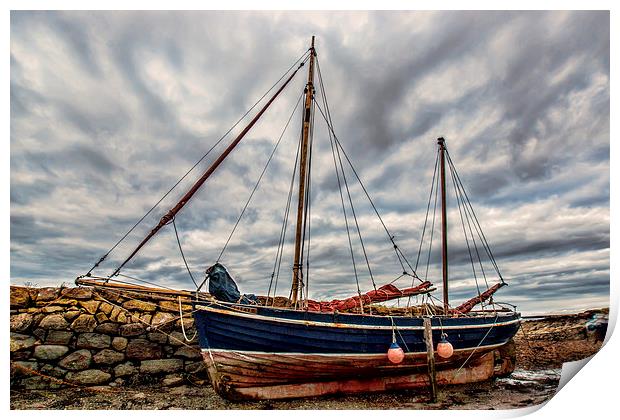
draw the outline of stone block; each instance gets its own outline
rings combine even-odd
[[[147,374],[174,373],[183,370],[183,361],[180,359],[161,359],[157,360],[143,360],[140,365],[140,373]]]
[[[126,354],[129,359],[143,360],[152,359],[156,359],[161,358],[163,354],[162,349],[160,345],[149,341],[144,339],[133,339],[127,344]]]
[[[122,362],[125,358],[125,354],[109,349],[104,349],[94,355],[93,359],[95,363],[105,365],[111,365]]]
[[[23,332],[29,329],[33,322],[33,316],[28,313],[22,313],[15,315],[11,315],[10,320],[10,331],[17,332]]]
[[[119,333],[121,336],[130,337],[137,336],[144,333],[146,329],[144,325],[140,323],[133,323],[129,324],[121,325],[119,329]]]
[[[118,351],[121,351],[126,349],[128,343],[128,339],[123,337],[114,337],[112,340],[112,348],[113,348]]]
[[[59,366],[69,370],[74,370],[74,371],[87,369],[90,365],[92,360],[92,356],[90,350],[83,349],[74,352],[68,355],[59,362]]]
[[[111,342],[111,338],[109,335],[97,333],[82,333],[78,335],[76,347],[80,348],[95,349],[99,349],[108,348]]]
[[[44,317],[39,323],[39,327],[46,329],[53,330],[66,330],[69,325],[63,316],[59,314],[52,314]]]
[[[157,305],[153,303],[136,300],[132,299],[122,304],[123,308],[130,310],[137,310],[143,312],[152,312],[157,309]]]
[[[112,375],[99,369],[90,369],[77,372],[69,372],[66,377],[66,380],[73,383],[81,385],[97,385],[104,384],[110,381]]]
[[[69,350],[68,346],[58,345],[37,345],[34,350],[34,357],[41,360],[55,360],[60,358],[66,354]]]
[[[94,316],[89,314],[83,314],[79,316],[72,322],[71,327],[75,332],[93,332],[97,324],[96,320]]]
[[[50,330],[45,340],[45,344],[68,345],[73,337],[73,333],[70,331]]]

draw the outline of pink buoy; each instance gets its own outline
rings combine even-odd
[[[446,340],[445,336],[442,336],[441,340],[437,345],[437,352],[440,357],[445,358],[450,358],[453,354],[454,350],[452,344]]]
[[[391,363],[397,364],[401,363],[404,360],[405,354],[401,347],[395,342],[393,342],[388,350],[387,355],[387,356]]]

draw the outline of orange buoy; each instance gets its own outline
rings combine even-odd
[[[387,356],[391,363],[397,364],[401,363],[404,360],[405,354],[401,347],[395,342],[393,342],[388,350],[387,355]]]
[[[454,351],[452,344],[446,340],[445,335],[442,335],[441,341],[437,344],[437,352],[440,357],[444,358],[448,358],[452,356]]]

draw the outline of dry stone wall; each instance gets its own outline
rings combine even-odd
[[[67,288],[34,288],[11,286],[10,299],[10,328],[11,386],[16,388],[45,389],[73,386],[118,386],[156,383],[166,386],[176,386],[184,384],[204,384],[207,376],[198,345],[189,301],[182,304],[183,318],[180,317],[178,298],[155,294],[95,289],[85,287]],[[182,332],[182,321],[188,338],[195,338],[188,343]]]

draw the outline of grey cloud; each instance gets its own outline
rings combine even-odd
[[[418,250],[438,136],[446,136],[451,153],[500,265],[512,285],[500,292],[501,299],[518,301],[535,293],[539,300],[524,303],[527,311],[544,311],[548,305],[578,305],[579,294],[605,301],[609,290],[609,12],[460,12],[314,12],[311,19],[303,12],[11,12],[11,281],[55,284],[75,278],[99,259],[306,49],[310,34],[316,34],[320,64],[337,133],[396,240],[413,263]],[[218,255],[304,85],[304,70],[175,221],[192,271],[199,278]],[[266,293],[274,261],[301,120],[295,118],[223,258],[245,292]],[[316,115],[310,290],[313,298],[345,297],[356,290],[329,144],[321,115]],[[172,231],[168,226],[127,267],[127,274],[175,287],[192,287]],[[377,282],[390,282],[402,272],[390,244],[349,168],[345,169]],[[241,125],[117,248],[101,268],[102,274],[110,273],[223,149]],[[470,257],[457,231],[450,246],[453,302],[472,296]],[[278,291],[288,292],[295,199],[294,195]],[[361,289],[372,287],[358,242],[354,249]],[[434,249],[428,277],[438,284],[438,253]],[[450,221],[450,227],[460,229],[458,219]]]

